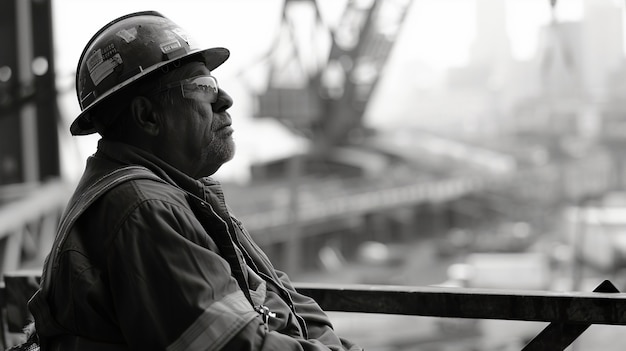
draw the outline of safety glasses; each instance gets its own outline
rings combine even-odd
[[[206,76],[198,76],[176,82],[170,83],[166,85],[154,93],[159,93],[170,89],[180,87],[182,96],[185,98],[203,101],[210,103],[215,103],[217,100],[219,88],[218,83],[216,78],[207,74]]]

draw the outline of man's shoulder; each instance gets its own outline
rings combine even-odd
[[[182,190],[170,184],[152,179],[147,179],[142,178],[138,179],[132,179],[124,182],[118,185],[103,195],[103,201],[117,206],[121,203],[140,203],[150,201],[155,201],[168,202],[187,206],[186,193]]]
[[[103,220],[116,221],[126,217],[129,213],[139,208],[157,205],[168,206],[172,205],[184,209],[189,208],[186,192],[147,168],[138,164],[122,166],[107,163],[98,158],[93,158],[78,185],[69,206],[76,205],[80,208],[85,208],[89,216],[95,216]],[[95,201],[86,208],[83,200],[94,197]]]
[[[141,216],[162,216],[164,211],[180,213],[191,212],[184,192],[168,184],[149,179],[132,179],[118,185],[101,195],[86,211],[82,219],[90,222],[99,223],[100,231],[111,233],[116,233],[118,229],[127,219],[136,215]]]

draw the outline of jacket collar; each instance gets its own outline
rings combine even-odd
[[[109,172],[113,169],[128,165],[137,165],[145,167],[167,182],[183,189],[201,198],[205,198],[204,189],[204,185],[219,185],[218,182],[209,177],[201,180],[194,179],[162,160],[152,154],[134,146],[124,143],[105,139],[101,139],[98,143],[97,152],[87,160],[86,176],[88,172],[103,173]]]

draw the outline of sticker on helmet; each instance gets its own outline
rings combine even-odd
[[[170,30],[176,34],[183,39],[183,40],[188,41],[188,36],[186,32],[183,29],[179,28],[174,28]]]
[[[102,51],[101,49],[96,49],[90,56],[87,60],[86,65],[87,63],[87,67],[90,72],[97,66],[103,62]]]
[[[190,49],[194,49],[196,46],[195,40],[184,30],[181,28],[174,28],[170,30],[173,32],[186,42]]]
[[[117,66],[123,62],[121,56],[117,53],[110,57],[105,60],[100,49],[97,49],[89,58],[87,62],[87,66],[90,74],[91,79],[96,86],[103,80],[112,73]]]
[[[175,40],[176,37],[174,33],[170,30],[169,29],[167,30],[164,29],[161,34],[161,36],[165,39]]]
[[[178,40],[174,39],[174,40],[163,43],[160,44],[160,47],[163,54],[168,54],[172,52],[181,48],[183,48],[181,44]]]
[[[116,33],[117,36],[121,38],[127,43],[129,43],[136,39],[137,31],[136,27],[131,27],[133,28],[125,29],[121,30]]]

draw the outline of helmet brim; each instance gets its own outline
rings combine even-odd
[[[182,62],[201,60],[211,72],[218,67],[228,59],[230,55],[229,49],[217,47],[208,49],[195,51],[168,61],[164,61],[145,70],[139,74],[110,89],[107,93],[101,96],[81,112],[78,116],[72,123],[70,127],[70,131],[72,135],[88,135],[96,132],[91,116],[93,110],[113,96],[118,94],[123,91],[132,84],[139,82],[145,79],[160,68],[167,65]]]

